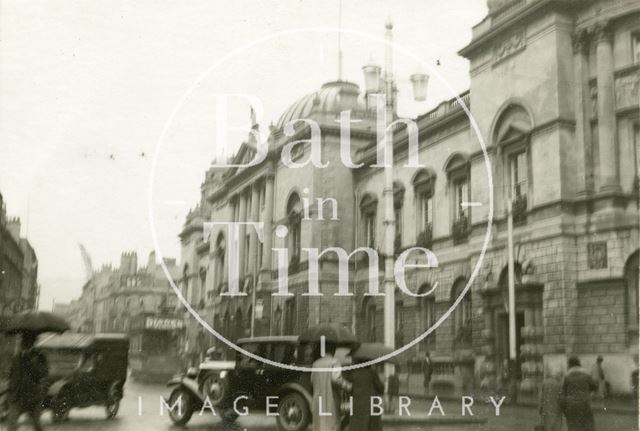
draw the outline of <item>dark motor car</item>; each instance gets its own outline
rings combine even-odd
[[[173,388],[168,401],[169,406],[181,406],[170,411],[170,416],[173,422],[182,425],[186,424],[194,412],[202,409],[207,398],[222,414],[223,419],[228,421],[236,418],[238,413],[233,410],[235,400],[238,412],[246,408],[252,411],[265,409],[267,397],[275,397],[270,402],[277,405],[277,409],[272,408],[272,412],[277,412],[276,420],[280,430],[291,431],[305,430],[311,421],[312,391],[310,373],[269,365],[238,352],[235,362],[219,361],[206,361],[201,364],[199,370],[192,370],[186,375],[177,377],[167,384]],[[314,359],[314,345],[299,342],[297,336],[270,336],[240,339],[236,344],[244,350],[278,363],[307,367],[311,367]]]
[[[54,421],[67,420],[71,408],[101,405],[105,407],[106,417],[110,419],[116,417],[123,394],[123,387],[127,377],[129,338],[123,334],[94,334],[67,333],[59,335],[47,335],[41,336],[36,346],[46,356],[49,367],[49,374],[46,380],[46,394],[43,406],[52,410]]]

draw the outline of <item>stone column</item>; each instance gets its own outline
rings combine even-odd
[[[263,276],[266,281],[270,280],[272,267],[272,254],[273,232],[274,206],[274,174],[268,174],[266,178],[264,222],[264,233],[263,256],[261,272],[264,272]]]
[[[254,286],[257,281],[257,274],[260,269],[258,266],[258,238],[255,227],[250,227],[251,236],[250,236],[249,259],[250,259],[249,266],[249,270],[254,276]],[[251,219],[250,221],[255,223],[259,222],[260,198],[260,188],[257,182],[252,185],[251,206]]]
[[[612,32],[606,23],[598,25],[595,29],[597,74],[598,126],[600,178],[600,191],[616,191],[620,189],[618,177],[616,146],[616,124],[614,90],[614,71],[612,41]]]
[[[577,181],[576,193],[578,197],[584,196],[594,190],[593,187],[590,169],[587,168],[587,160],[586,153],[591,147],[591,128],[589,115],[590,97],[589,92],[588,43],[584,31],[573,35],[574,71],[574,93],[576,126],[575,131],[575,161]]]

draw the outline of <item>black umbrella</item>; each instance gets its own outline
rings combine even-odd
[[[302,333],[299,338],[299,342],[304,343],[320,343],[323,336],[326,343],[342,346],[357,346],[359,343],[357,339],[350,330],[343,325],[335,324],[326,324],[313,327]]]
[[[354,360],[361,361],[367,361],[374,360],[391,353],[395,350],[381,343],[363,343],[356,349],[354,349],[351,355]],[[387,359],[387,362],[398,364],[397,355]]]
[[[45,332],[51,332],[62,333],[70,328],[67,322],[60,316],[50,312],[38,311],[26,311],[10,317],[4,327],[0,328],[0,332],[9,333],[25,333],[25,332],[37,334]]]

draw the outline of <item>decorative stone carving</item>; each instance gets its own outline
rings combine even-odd
[[[494,57],[493,59],[494,63],[498,62],[515,53],[525,48],[526,43],[526,39],[524,29],[512,34],[505,39],[494,47]]]
[[[589,243],[587,247],[588,263],[589,269],[600,269],[607,268],[608,264],[607,251],[607,245],[606,241],[601,241],[599,242]]]
[[[638,105],[638,97],[640,90],[640,70],[635,70],[634,72],[616,79],[615,84],[615,92],[616,108],[619,109]]]
[[[612,42],[613,34],[609,21],[604,21],[594,25],[590,30],[594,37],[595,43],[606,42]]]

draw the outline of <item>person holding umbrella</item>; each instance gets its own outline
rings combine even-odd
[[[50,312],[34,311],[28,311],[12,316],[6,326],[0,328],[0,332],[20,335],[20,347],[12,362],[9,373],[7,426],[9,431],[17,430],[17,424],[20,417],[23,413],[27,413],[31,418],[35,431],[41,430],[40,416],[43,400],[42,381],[48,374],[48,365],[45,356],[34,348],[38,335],[45,332],[52,332],[61,333],[69,329],[69,325],[59,316]]]
[[[9,375],[8,398],[9,407],[7,419],[8,431],[17,430],[17,424],[21,415],[25,413],[29,415],[36,431],[42,430],[40,419],[42,404],[42,389],[41,385],[42,379],[48,375],[48,364],[43,354],[33,348],[38,334],[31,332],[23,332],[21,336],[20,351],[14,356],[11,366]]]
[[[313,356],[315,360],[312,366],[314,370],[311,375],[311,380],[313,391],[313,402],[312,409],[314,431],[339,431],[341,427],[341,412],[340,407],[342,399],[341,395],[343,391],[351,391],[351,384],[343,378],[340,368],[343,364],[334,356],[337,348],[357,345],[357,339],[344,325],[336,324],[326,324],[313,327],[302,333],[299,337],[299,343],[310,345],[314,348]],[[335,371],[315,371],[315,369],[331,370]]]
[[[365,367],[361,366],[349,371],[346,378],[352,382],[353,410],[353,415],[351,419],[351,430],[382,431],[382,419],[380,415],[375,416],[371,414],[371,408],[372,398],[377,397],[382,397],[384,393],[384,384],[374,366],[370,365]],[[361,364],[381,357],[390,354],[393,350],[382,344],[378,343],[364,343],[353,351],[351,355],[355,364]],[[395,391],[390,382],[389,394]]]
[[[322,368],[320,369],[337,368],[332,372],[320,371],[312,372],[311,379],[313,390],[313,404],[312,408],[313,418],[313,431],[339,431],[341,427],[341,416],[340,407],[341,399],[340,394],[342,390],[351,391],[351,386],[349,382],[343,379],[340,369],[341,363],[334,357],[337,346],[333,343],[325,343],[324,355],[316,354],[317,359],[312,366],[313,369]]]

